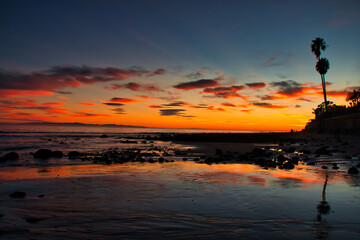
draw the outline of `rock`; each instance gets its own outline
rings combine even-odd
[[[284,161],[288,160],[285,156],[280,154],[277,158],[277,161],[281,163],[286,162]]]
[[[165,159],[162,157],[161,157],[158,159],[159,163],[164,163]]]
[[[102,138],[108,138],[108,135],[104,134],[103,134],[99,137]]]
[[[74,158],[80,157],[81,155],[81,153],[77,151],[71,151],[70,153],[69,151],[68,157],[69,159]]]
[[[283,165],[283,168],[286,169],[294,169],[295,167],[295,165],[289,162],[285,162]]]
[[[291,146],[292,147],[288,147],[290,148],[283,150],[287,153],[294,153],[296,151],[295,147]]]
[[[53,157],[58,158],[62,158],[63,156],[63,152],[61,151],[53,151],[52,154]]]
[[[43,194],[41,194],[37,196],[39,197],[37,198],[42,198],[46,195]]]
[[[26,217],[25,220],[26,222],[31,223],[36,223],[44,219],[44,218],[29,217]]]
[[[295,165],[298,165],[299,161],[299,158],[297,157],[293,157],[293,158],[288,160],[288,162],[289,162]]]
[[[323,166],[320,168],[324,169],[328,169],[328,167],[327,166]]]
[[[4,157],[0,157],[0,163],[3,163],[7,161]]]
[[[19,157],[18,153],[14,152],[10,152],[6,154],[5,154],[3,158],[6,160],[15,160],[19,159]]]
[[[266,153],[267,152],[263,149],[259,148],[254,148],[251,153],[252,153],[252,155],[260,157],[265,155]]]
[[[155,163],[155,161],[151,158],[147,161],[150,163]]]
[[[358,174],[359,172],[359,171],[356,167],[352,167],[348,169],[348,173],[351,174]]]
[[[25,192],[17,191],[12,193],[9,195],[11,198],[25,198],[26,197],[26,193]]]
[[[52,151],[48,149],[39,149],[41,150],[36,151],[33,156],[36,158],[44,159],[51,158],[52,156]]]

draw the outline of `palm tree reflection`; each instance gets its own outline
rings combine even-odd
[[[322,200],[317,206],[317,211],[318,215],[317,216],[317,220],[320,221],[322,220],[322,214],[329,214],[330,212],[330,206],[326,200],[326,190],[328,179],[328,173],[326,173],[325,180],[322,193]]]
[[[326,190],[328,179],[328,173],[326,172],[324,185],[323,186],[322,195],[322,199],[317,206],[317,223],[315,223],[314,230],[315,237],[319,239],[323,239],[328,237],[330,228],[327,222],[327,221],[322,219],[322,215],[329,214],[330,212],[330,206],[328,202],[326,200]]]

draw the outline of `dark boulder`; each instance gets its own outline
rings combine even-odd
[[[285,162],[283,165],[283,168],[286,169],[294,169],[295,167],[295,165],[289,162]]]
[[[25,220],[26,222],[31,223],[36,223],[42,220],[44,220],[44,218],[29,217],[26,217]]]
[[[69,159],[76,158],[80,157],[81,155],[81,153],[77,151],[71,151],[70,153],[69,151],[68,157]]]
[[[6,160],[15,160],[19,159],[19,157],[18,153],[14,152],[10,152],[6,154],[5,154],[3,158]]]
[[[359,170],[355,167],[351,167],[348,169],[348,173],[351,174],[358,174],[359,172]]]
[[[26,193],[25,192],[17,191],[12,193],[9,195],[11,198],[25,198],[26,197]]]
[[[104,134],[103,134],[99,137],[102,138],[108,138],[108,135]]]
[[[292,146],[290,147],[289,148],[284,150],[286,153],[294,153],[296,150],[296,148]]]
[[[51,158],[52,156],[52,151],[48,149],[39,149],[41,150],[36,151],[33,156],[36,158],[44,159]]]

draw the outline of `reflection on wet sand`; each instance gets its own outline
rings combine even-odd
[[[0,177],[3,184],[0,193],[1,214],[0,225],[2,235],[6,238],[25,239],[47,236],[47,239],[82,238],[93,238],[106,239],[127,237],[139,239],[155,236],[165,239],[181,239],[228,238],[266,238],[270,234],[278,239],[311,239],[315,237],[328,236],[334,239],[339,236],[339,230],[347,225],[347,236],[360,235],[356,232],[359,221],[350,214],[342,214],[342,211],[336,211],[324,218],[326,208],[320,207],[314,209],[314,203],[318,201],[319,193],[322,192],[322,199],[319,205],[325,207],[327,186],[331,182],[331,196],[337,195],[336,185],[347,191],[341,197],[344,201],[331,201],[332,209],[350,209],[355,212],[360,210],[358,204],[353,201],[354,196],[359,198],[359,191],[351,193],[350,187],[341,173],[335,172],[329,178],[327,174],[324,181],[324,171],[317,171],[313,167],[301,166],[290,171],[281,169],[267,170],[255,165],[247,164],[216,164],[210,165],[191,162],[175,162],[171,163],[131,163],[107,165],[86,165],[35,167],[1,167]],[[23,191],[28,194],[22,199],[14,199],[8,196],[14,191]]]

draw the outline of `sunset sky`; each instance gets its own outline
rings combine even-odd
[[[354,0],[248,1],[236,0],[163,0],[132,1],[60,0],[45,1],[31,0],[1,0],[0,5],[0,123],[30,122],[71,122],[133,125],[150,127],[224,129],[263,131],[285,131],[302,129],[308,120],[313,118],[312,109],[323,101],[320,76],[315,70],[316,60],[310,49],[311,40],[320,37],[324,38],[328,46],[323,56],[330,60],[330,69],[326,75],[328,99],[338,104],[347,104],[345,100],[347,92],[360,87],[360,1]]]

